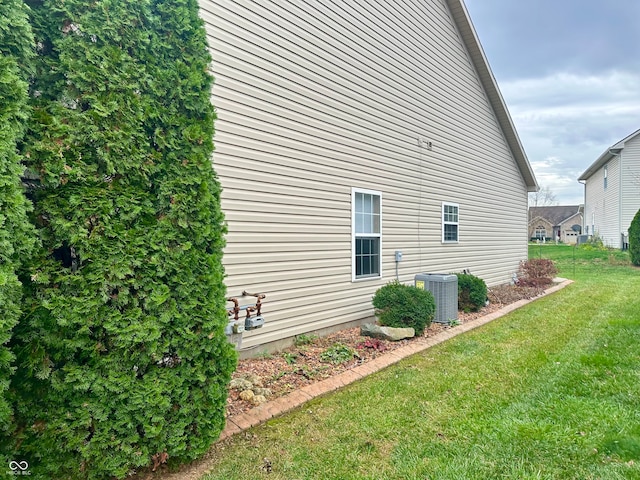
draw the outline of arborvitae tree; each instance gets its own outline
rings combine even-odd
[[[640,266],[640,209],[634,217],[630,225],[628,232],[629,249],[632,263],[637,266]]]
[[[31,92],[35,118],[25,140],[24,156],[42,184],[34,193],[35,220],[44,247],[31,274],[32,305],[15,332],[19,370],[13,386],[19,397],[17,408],[20,434],[14,437],[14,455],[27,459],[34,478],[123,478],[134,469],[160,463],[192,459],[204,453],[223,429],[228,382],[237,357],[223,330],[226,320],[222,257],[224,226],[219,199],[220,187],[211,164],[214,110],[210,102],[209,54],[196,0],[125,0],[89,2],[85,0],[33,0],[31,8],[38,55],[36,76]]]
[[[17,143],[23,135],[27,117],[27,93],[26,72],[33,56],[33,38],[28,21],[27,10],[21,0],[0,0],[0,445],[5,436],[10,435],[11,412],[6,396],[12,369],[12,355],[8,345],[12,330],[18,322],[20,315],[22,288],[18,276],[22,263],[28,255],[34,240],[34,231],[28,219],[29,203],[25,198],[20,178],[23,171],[17,151]],[[6,461],[1,461],[0,471],[6,467]],[[4,459],[0,451],[0,460]]]

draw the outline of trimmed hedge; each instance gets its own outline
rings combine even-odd
[[[414,328],[416,335],[422,335],[426,327],[430,326],[435,314],[435,303],[433,295],[429,291],[412,286],[402,284],[397,281],[393,281],[377,290],[373,298],[373,304],[380,324],[384,326],[404,328],[409,327]]]
[[[33,38],[27,15],[27,9],[21,0],[0,0],[0,444],[4,443],[2,437],[11,435],[11,409],[6,395],[13,369],[12,362],[14,357],[8,344],[11,338],[13,329],[18,322],[21,314],[22,287],[19,277],[23,259],[28,256],[34,243],[34,230],[28,219],[30,204],[25,198],[20,179],[23,170],[16,146],[23,134],[28,116],[27,101],[27,70],[33,58]],[[7,467],[6,459],[0,451],[0,472]]]
[[[458,310],[468,313],[478,311],[486,304],[487,298],[487,287],[485,282],[480,278],[471,274],[458,273],[460,274],[456,274],[458,278]]]
[[[640,266],[640,211],[639,209],[631,223],[628,232],[629,250],[632,263],[637,266]]]
[[[139,468],[194,459],[207,451],[224,426],[228,382],[236,363],[236,353],[222,331],[226,324],[224,274],[221,261],[225,230],[220,205],[220,187],[211,165],[214,110],[210,102],[211,78],[207,72],[210,58],[196,0],[126,0],[117,2],[47,1],[32,2],[32,20],[38,48],[37,67],[31,90],[34,116],[23,147],[30,171],[38,175],[42,184],[33,193],[36,225],[44,247],[33,260],[28,313],[14,332],[19,369],[14,378],[18,434],[10,438],[11,457],[28,459],[34,478],[123,478]]]

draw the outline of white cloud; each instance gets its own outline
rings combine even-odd
[[[582,186],[578,184],[576,179],[579,173],[565,168],[563,159],[556,157],[547,157],[540,160],[531,162],[533,168],[537,179],[541,187],[548,188],[556,197],[560,204],[567,205],[575,205],[583,203],[583,197]]]
[[[551,189],[562,204],[582,203],[583,187],[577,181],[578,176],[591,165],[604,150],[640,127],[640,75],[618,71],[611,71],[596,75],[581,76],[568,73],[558,73],[544,77],[515,80],[501,83],[500,88],[507,104],[528,157],[540,185]]]
[[[637,54],[637,46],[640,42],[640,30],[637,26],[640,4],[637,0],[616,0],[610,3],[599,0],[537,0],[531,3],[509,0],[465,0],[481,41],[510,111],[526,152],[541,185],[552,189],[562,204],[576,204],[583,195],[583,188],[576,179],[611,145],[640,128],[640,58]]]

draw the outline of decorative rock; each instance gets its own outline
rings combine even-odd
[[[254,393],[256,396],[260,396],[269,397],[272,393],[272,392],[269,388],[255,387],[257,388],[253,388]]]
[[[254,386],[251,382],[244,378],[235,378],[230,381],[229,386],[230,389],[245,390],[250,389]]]
[[[244,376],[244,378],[248,381],[254,386],[261,387],[263,386],[263,382],[262,378],[255,374],[249,373]]]
[[[249,401],[254,401],[255,395],[253,391],[251,390],[243,390],[239,395],[239,396],[242,400]]]
[[[255,405],[259,405],[265,403],[267,401],[265,396],[261,395],[255,395],[252,400],[252,401]]]
[[[365,324],[361,326],[360,335],[392,341],[398,341],[407,338],[413,338],[415,335],[415,331],[412,327],[404,328],[400,328],[381,326],[374,324]]]

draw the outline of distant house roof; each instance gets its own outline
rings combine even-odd
[[[464,3],[460,0],[446,0],[452,13],[453,19],[459,30],[462,39],[470,54],[472,62],[476,70],[505,137],[508,145],[514,157],[529,192],[538,192],[539,187],[532,168],[528,160],[504,101],[475,31]]]
[[[579,213],[582,213],[583,209],[583,205],[573,205],[571,206],[554,206],[532,207],[529,208],[529,217],[532,221],[537,218],[542,218],[546,220],[554,226],[559,225]]]
[[[629,135],[607,149],[578,179],[578,181],[582,181],[586,180],[590,177],[614,157],[620,153],[625,146],[625,143],[637,136],[640,135],[640,130],[638,130]]]

